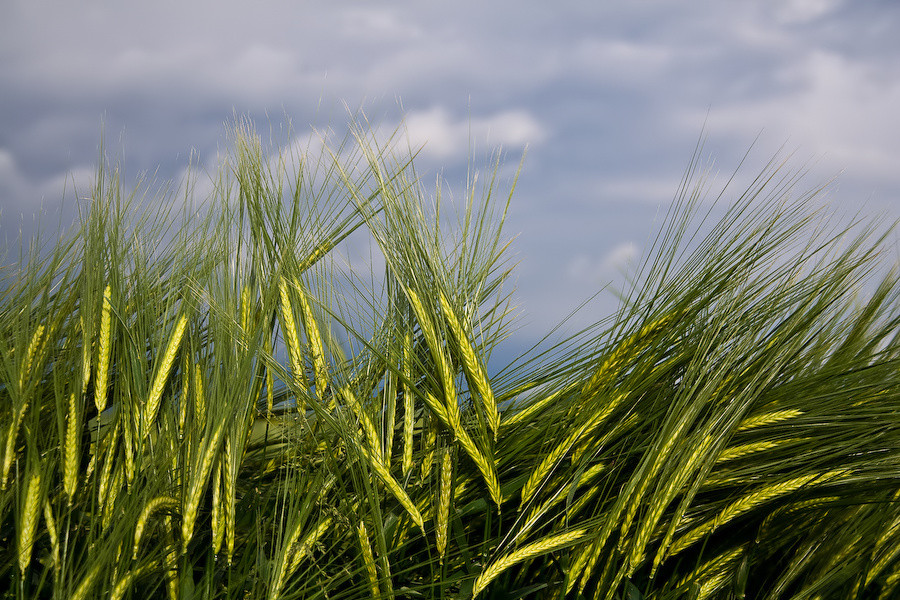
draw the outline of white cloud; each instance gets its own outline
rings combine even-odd
[[[579,254],[572,258],[566,266],[566,273],[569,279],[584,285],[594,285],[608,282],[635,264],[640,256],[640,249],[634,242],[628,241],[617,245],[601,256],[592,256],[585,254]]]
[[[841,3],[839,0],[780,0],[776,12],[776,17],[779,22],[786,24],[800,24],[809,22],[827,15],[837,9]]]
[[[447,110],[439,105],[427,110],[410,112],[406,117],[403,124],[410,147],[414,150],[422,148],[421,154],[440,159],[467,156],[471,144],[480,147],[485,145],[489,148],[500,147],[517,149],[540,143],[547,137],[546,128],[527,111],[514,109],[498,112],[485,117],[463,118],[454,119]]]
[[[711,108],[706,128],[714,137],[731,136],[744,140],[751,139],[763,129],[807,153],[823,157],[834,173],[843,168],[857,176],[896,183],[898,147],[900,136],[900,81],[896,74],[831,53],[818,51],[786,67],[781,76],[793,83],[787,89],[772,94],[766,99],[738,102]],[[696,110],[684,122],[700,118]]]

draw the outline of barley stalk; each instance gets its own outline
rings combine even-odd
[[[182,314],[177,322],[151,386],[149,395],[144,407],[142,438],[146,438],[154,421],[155,421],[165,386],[186,329],[188,315]]]
[[[500,418],[495,399],[483,364],[460,323],[454,310],[443,291],[440,291],[440,304],[451,333],[454,337],[462,359],[463,368],[470,386],[481,398],[488,425],[495,436],[499,430]]]
[[[473,590],[473,598],[477,596],[487,585],[503,572],[514,565],[544,554],[555,551],[582,541],[588,535],[590,530],[586,528],[582,528],[555,535],[530,543],[494,562],[476,579]]]
[[[31,472],[26,485],[24,502],[17,530],[18,564],[20,572],[23,577],[31,561],[33,546],[37,529],[38,521],[42,505],[41,474],[39,468],[33,468]]]
[[[133,559],[137,559],[139,548],[141,538],[151,515],[154,511],[174,508],[178,506],[178,501],[173,498],[166,496],[161,496],[152,499],[146,504],[139,515],[135,529],[133,545]]]
[[[101,313],[100,335],[99,340],[97,368],[97,373],[94,398],[98,413],[102,413],[106,409],[107,399],[107,389],[112,343],[111,286],[107,285],[104,291]]]
[[[358,537],[364,561],[372,598],[381,598],[377,572],[373,554],[368,538],[366,527],[364,521],[360,520],[357,529]]]

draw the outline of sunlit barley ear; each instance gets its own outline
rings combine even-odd
[[[491,563],[476,579],[473,590],[473,597],[477,597],[480,592],[503,572],[514,565],[547,553],[564,548],[584,540],[590,532],[588,529],[576,529],[571,531],[553,535],[526,545],[515,551]]]
[[[371,546],[368,538],[367,529],[364,521],[360,520],[356,529],[361,550],[371,595],[372,598],[381,598],[381,594],[376,566]]]
[[[500,426],[500,417],[485,367],[459,321],[455,311],[443,291],[439,293],[441,309],[462,357],[463,367],[471,388],[481,400],[490,430],[496,436]]]
[[[442,456],[440,468],[440,477],[435,536],[438,553],[443,562],[447,546],[449,523],[449,515],[452,492],[452,451],[448,448],[444,448],[442,452]]]
[[[133,559],[137,559],[141,540],[144,531],[152,513],[157,511],[175,508],[180,504],[177,500],[171,497],[161,496],[151,500],[144,506],[138,518],[135,529],[133,545]]]
[[[75,392],[70,392],[68,411],[66,422],[66,434],[64,448],[64,467],[63,488],[68,498],[69,505],[72,505],[78,482],[79,464],[81,452],[81,424],[79,403],[77,402]]]
[[[144,413],[143,422],[142,438],[146,438],[153,423],[156,419],[165,386],[186,329],[187,321],[187,315],[180,315],[170,338],[155,376],[153,380],[147,400],[143,408]]]
[[[22,508],[19,519],[17,530],[18,562],[20,573],[23,577],[31,561],[42,502],[41,474],[39,468],[34,468],[28,476]]]
[[[104,290],[101,312],[100,334],[98,348],[97,373],[94,397],[98,413],[102,413],[106,409],[107,399],[108,376],[109,372],[112,342],[111,287],[108,283]]]

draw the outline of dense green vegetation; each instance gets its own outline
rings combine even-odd
[[[736,198],[720,198],[721,219],[703,219],[703,177],[692,160],[673,207],[614,317],[569,338],[546,343],[495,373],[487,363],[511,327],[503,224],[507,203],[496,176],[471,184],[458,210],[449,210],[423,190],[409,157],[381,144],[364,127],[331,151],[268,153],[249,125],[238,125],[212,194],[200,204],[148,184],[127,193],[114,166],[103,163],[74,233],[5,274],[0,323],[0,585],[8,598],[627,598],[891,598],[900,593],[900,285],[875,224],[837,225],[816,208],[817,191],[799,194],[797,174],[774,161]],[[338,250],[351,233],[373,239],[372,267],[346,266]]]

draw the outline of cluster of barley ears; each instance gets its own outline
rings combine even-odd
[[[721,201],[706,213],[697,158],[691,162],[672,209],[614,316],[567,338],[546,341],[505,366],[496,357],[511,328],[509,266],[502,228],[514,181],[502,182],[495,162],[482,183],[474,175],[453,211],[425,191],[409,157],[361,125],[317,155],[291,144],[263,144],[247,122],[233,128],[229,153],[206,199],[139,182],[130,192],[105,160],[83,201],[80,222],[54,248],[36,250],[4,275],[0,321],[0,593],[3,598],[655,598],[892,598],[900,592],[900,285],[885,252],[889,238],[871,223],[838,224],[816,209],[818,190],[797,196],[799,177],[775,161],[727,206]],[[362,247],[375,258],[369,267],[347,249]]]

